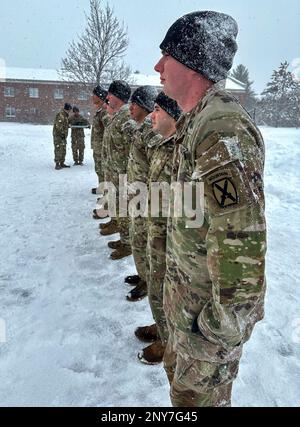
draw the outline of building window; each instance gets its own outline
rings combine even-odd
[[[7,118],[12,118],[16,117],[16,109],[13,107],[6,107],[5,112]]]
[[[88,96],[87,92],[81,91],[83,92],[80,92],[78,96],[78,100],[82,101],[86,101],[88,100]]]
[[[5,87],[4,90],[4,96],[7,97],[15,97],[15,88],[11,87]]]
[[[39,89],[37,88],[29,88],[29,97],[32,98],[39,98]]]
[[[30,108],[30,114],[35,115],[38,113],[38,109],[36,108]]]
[[[63,99],[64,98],[64,94],[63,89],[55,89],[54,92],[54,99],[59,100]]]

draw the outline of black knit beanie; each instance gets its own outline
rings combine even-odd
[[[95,87],[93,91],[93,94],[97,96],[97,97],[103,101],[105,101],[108,93],[102,86],[99,85]]]
[[[69,111],[73,110],[72,109],[72,105],[68,103],[65,103],[64,106],[64,110]]]
[[[158,105],[165,111],[173,118],[177,121],[182,113],[182,111],[178,105],[176,101],[168,97],[164,92],[160,92],[155,101],[156,104]]]
[[[238,26],[235,20],[230,16],[225,14],[212,11],[200,11],[188,14],[178,19],[170,28],[160,46],[161,50],[169,54],[181,63],[193,70],[201,74],[213,82],[217,82],[226,78],[232,66],[234,57],[237,50],[237,44],[236,39],[238,32]]]
[[[157,92],[156,88],[152,86],[144,86],[137,88],[133,93],[131,97],[131,102],[136,104],[145,110],[150,113],[154,110],[154,103],[158,93]]]
[[[126,103],[128,102],[131,94],[131,89],[128,83],[124,81],[119,80],[115,80],[117,81],[112,82],[109,88],[108,92],[115,96],[121,100]]]

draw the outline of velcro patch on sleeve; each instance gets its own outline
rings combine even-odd
[[[239,201],[237,190],[237,189],[232,179],[228,178],[223,178],[221,179],[216,181],[212,183],[213,190],[213,194],[217,202],[221,208],[226,208],[230,206],[237,205]]]

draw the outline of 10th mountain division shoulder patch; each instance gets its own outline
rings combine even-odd
[[[214,197],[221,208],[225,208],[234,205],[238,204],[239,200],[236,188],[232,180],[228,178],[224,178],[219,180],[212,183]]]

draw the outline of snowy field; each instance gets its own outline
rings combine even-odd
[[[89,191],[97,183],[87,134],[86,166],[60,171],[53,171],[52,127],[0,123],[0,229],[1,235],[0,258],[0,320],[0,340],[4,338],[4,321],[6,326],[6,342],[0,344],[0,406],[170,406],[168,385],[162,366],[150,367],[139,364],[136,354],[144,346],[136,340],[133,334],[135,327],[152,323],[147,301],[132,303],[126,302],[125,295],[131,288],[122,283],[125,276],[134,272],[132,258],[116,262],[109,259],[108,238],[99,237],[98,224],[90,215],[96,199]],[[268,289],[265,320],[257,325],[251,340],[245,347],[239,376],[234,386],[232,406],[300,406],[300,217],[299,213],[300,191],[300,130],[263,128],[267,151],[266,180],[267,210],[269,233],[268,268]],[[73,165],[69,143],[67,162]]]

